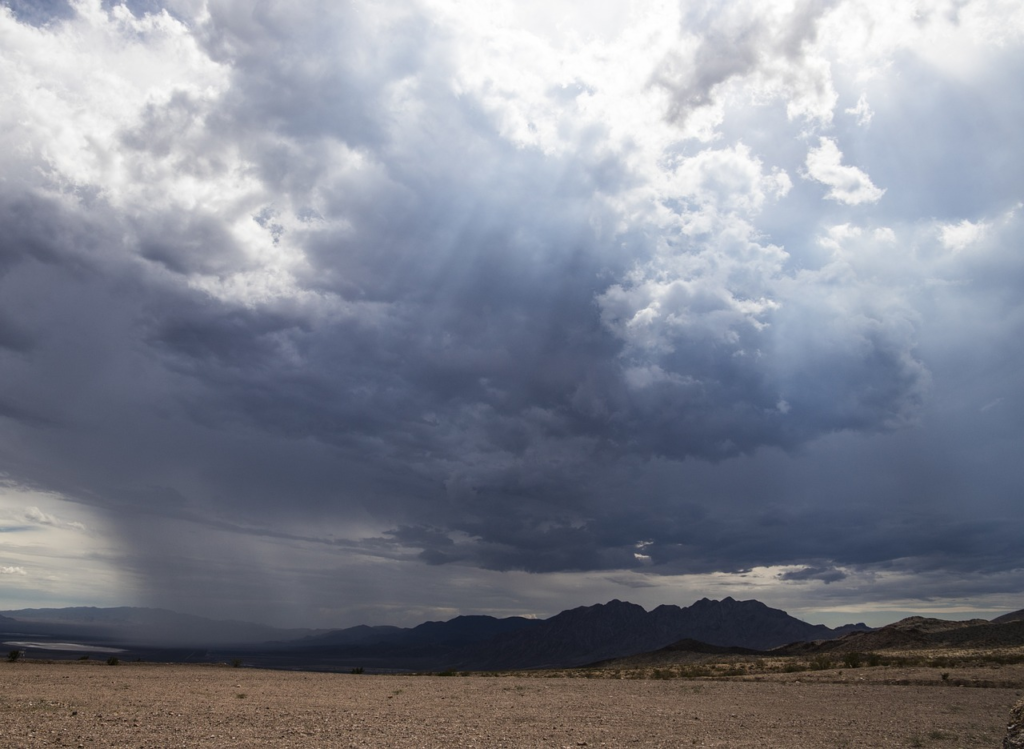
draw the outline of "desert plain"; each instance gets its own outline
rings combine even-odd
[[[0,663],[0,747],[638,747],[779,747],[816,749],[854,747],[999,747],[1011,708],[1024,692],[1024,663],[942,671],[928,667],[870,667],[691,678],[664,678],[665,673],[588,670],[458,675],[383,675],[274,671],[224,665],[187,665],[26,660]]]

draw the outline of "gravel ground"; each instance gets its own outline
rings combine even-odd
[[[388,676],[283,672],[242,668],[72,661],[45,663],[32,661],[0,664],[0,747],[583,747],[682,747],[686,746],[818,748],[863,747],[999,747],[1011,708],[1021,695],[1020,688],[971,688],[940,684],[934,670],[906,671],[901,677],[917,684],[893,684],[894,674],[870,669],[816,675],[813,681],[789,675],[758,680],[621,680],[584,678]]]

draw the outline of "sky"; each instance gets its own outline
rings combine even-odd
[[[726,596],[760,600],[813,622],[885,624],[907,613],[987,617],[1024,607],[1024,386],[1024,8],[1015,0],[794,0],[676,1],[260,0],[2,0],[0,7],[0,531],[1,606],[138,605],[290,626],[409,625],[464,613],[539,616],[617,598],[650,607]]]

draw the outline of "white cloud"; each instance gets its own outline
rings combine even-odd
[[[41,525],[51,526],[57,528],[63,528],[77,530],[86,530],[86,528],[82,523],[75,521],[66,522],[52,515],[45,513],[37,507],[32,506],[25,509],[24,516],[26,519]]]
[[[808,177],[829,187],[827,198],[850,205],[870,204],[879,201],[886,191],[874,185],[868,175],[856,167],[842,164],[843,155],[833,139],[822,137],[818,147],[809,151],[805,164]]]
[[[869,104],[865,94],[861,94],[855,106],[851,108],[845,109],[845,113],[853,115],[860,126],[867,127],[870,123],[874,115],[874,113]]]
[[[744,2],[722,4],[685,4],[679,41],[665,57],[652,79],[671,94],[670,116],[683,126],[688,135],[707,141],[714,137],[714,130],[723,120],[725,107],[738,101],[761,104],[777,100],[785,100],[788,119],[801,119],[819,126],[831,122],[837,96],[833,84],[828,60],[814,43],[828,8],[827,4],[814,2]],[[694,118],[706,120],[704,128],[693,129]]]
[[[965,219],[955,224],[943,224],[939,226],[941,242],[945,248],[954,252],[960,252],[973,245],[983,238],[990,227],[986,222],[973,223]]]
[[[26,571],[23,567],[19,566],[0,566],[0,574],[5,575],[27,575]]]

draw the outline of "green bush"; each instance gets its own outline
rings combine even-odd
[[[364,672],[364,668],[362,667],[356,667],[352,669],[351,669],[350,673],[353,674],[363,674]]]
[[[119,665],[120,661],[116,656],[111,656],[106,660],[107,665],[114,666]]]
[[[844,655],[843,661],[845,666],[851,668],[859,668],[862,664],[862,654],[857,652],[852,652]]]
[[[8,659],[10,662],[14,662],[20,659],[22,655],[22,651],[17,649],[11,650],[8,654]]]

